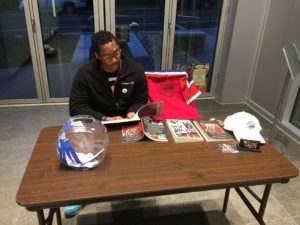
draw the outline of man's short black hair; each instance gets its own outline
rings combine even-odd
[[[115,37],[111,32],[102,30],[100,31],[99,31],[92,36],[92,51],[97,53],[100,52],[99,45],[103,45],[110,42],[114,40],[117,42]]]

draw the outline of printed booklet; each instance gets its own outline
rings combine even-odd
[[[204,140],[200,133],[198,132],[196,128],[190,120],[172,119],[168,119],[167,118],[166,123],[176,143],[187,142],[191,142],[202,141]]]
[[[210,142],[215,141],[229,141],[234,140],[233,136],[230,133],[223,129],[223,128],[216,119],[211,121],[209,120],[195,120],[194,123],[206,141]]]
[[[168,141],[166,131],[164,125],[162,121],[156,121],[152,120],[149,116],[145,116],[140,119],[142,120],[135,124],[131,125],[123,126],[121,129],[121,133],[122,137],[121,138],[122,142],[132,142],[141,140],[144,136],[145,136],[152,140],[157,141]]]
[[[139,121],[140,121],[142,117],[149,116],[157,116],[161,115],[162,110],[163,106],[163,102],[153,102],[144,105],[140,108],[132,119],[125,119],[108,121],[104,121],[101,123],[105,124],[109,124],[124,123]]]

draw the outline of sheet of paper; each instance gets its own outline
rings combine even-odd
[[[106,121],[102,121],[103,124],[112,124],[123,123],[130,122],[139,121],[140,119],[137,115],[137,117],[135,116],[131,119],[124,119],[118,120]]]

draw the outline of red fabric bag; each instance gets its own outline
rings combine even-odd
[[[192,80],[190,82],[188,79],[188,74],[183,71],[178,72],[145,72],[147,78],[149,91],[149,98],[148,102],[164,101],[164,104],[161,116],[153,117],[157,120],[176,119],[184,119],[203,118],[197,111],[194,102],[193,102],[201,93]]]

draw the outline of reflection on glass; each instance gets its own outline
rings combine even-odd
[[[178,0],[177,4],[176,21],[173,58],[173,69],[185,69],[193,78],[199,89],[203,92],[209,92],[210,90],[211,79],[215,53],[221,13],[223,0]]]
[[[300,87],[298,91],[298,92],[294,105],[291,116],[290,121],[291,123],[299,129],[300,129]]]
[[[0,14],[0,86],[0,100],[9,99],[30,99],[37,98],[37,94],[33,70],[32,65],[31,56],[26,28],[24,11],[22,5],[19,7],[19,1],[6,1],[1,1]]]
[[[145,1],[135,0],[116,0],[116,36],[120,43],[123,54],[134,59],[142,65],[145,70],[160,70],[161,66],[162,37],[164,18],[164,1],[162,0]]]
[[[44,53],[46,61],[48,79],[50,94],[50,98],[68,97],[73,78],[78,68],[89,60],[91,37],[94,32],[93,15],[92,0],[38,0],[39,11],[40,15],[41,25],[44,47]]]

